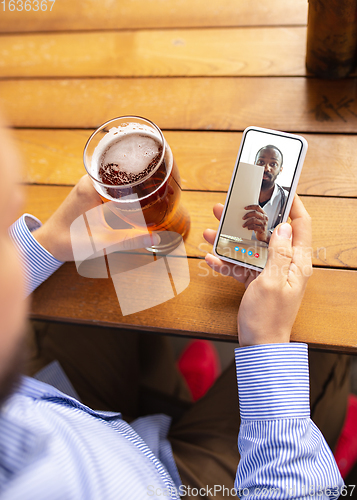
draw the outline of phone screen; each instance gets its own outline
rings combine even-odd
[[[269,241],[274,228],[283,221],[284,212],[288,202],[293,195],[291,189],[298,171],[299,160],[303,150],[303,141],[298,137],[287,137],[276,133],[257,130],[253,128],[246,132],[238,159],[238,168],[236,168],[228,197],[226,210],[224,214],[216,247],[216,254],[259,268],[263,269],[267,261]]]

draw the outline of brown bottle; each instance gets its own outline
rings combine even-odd
[[[357,0],[309,0],[306,66],[308,71],[322,78],[342,78],[347,76],[354,68],[357,49]]]

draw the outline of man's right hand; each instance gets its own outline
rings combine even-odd
[[[263,272],[259,274],[237,265],[228,264],[229,274],[245,284],[247,288],[240,305],[238,315],[238,332],[240,347],[260,344],[289,342],[292,327],[302,300],[308,279],[312,272],[311,250],[311,219],[297,195],[295,196],[290,215],[292,222],[281,224],[276,228],[270,240],[268,260]],[[222,261],[217,257],[207,253],[206,261],[215,271],[227,270],[227,263]],[[206,230],[203,235],[208,242],[213,243],[216,231]],[[214,211],[216,216],[221,211],[219,206],[215,206]]]
[[[268,224],[269,220],[267,215],[263,209],[258,205],[250,205],[243,208],[248,211],[243,217],[244,222],[242,227],[254,231],[256,236],[257,240],[262,241],[269,244],[270,238],[270,234],[268,230]]]

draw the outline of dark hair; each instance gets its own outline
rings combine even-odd
[[[281,157],[281,167],[283,164],[283,155],[279,148],[273,145],[267,145],[263,147],[262,147],[257,153],[255,157],[255,161],[256,161],[259,154],[262,150],[267,149],[274,149],[280,153]]]

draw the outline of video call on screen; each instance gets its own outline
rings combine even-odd
[[[229,196],[229,199],[216,248],[216,252],[220,255],[261,268],[265,265],[267,258],[267,251],[271,235],[274,229],[282,220],[285,208],[293,182],[303,145],[299,138],[292,138],[273,133],[250,129],[246,134]]]

